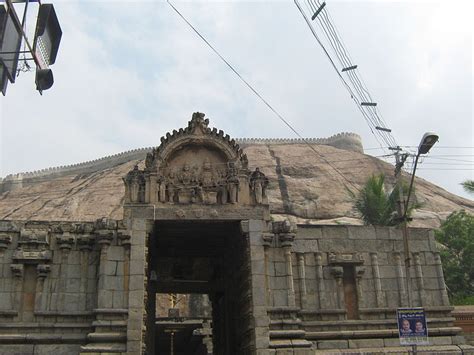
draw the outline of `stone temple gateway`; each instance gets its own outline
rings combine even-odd
[[[187,127],[163,136],[160,146],[147,154],[143,165],[137,165],[124,176],[123,219],[100,218],[96,221],[0,220],[0,354],[257,354],[404,353],[407,348],[400,347],[395,317],[396,307],[408,306],[402,237],[398,228],[362,226],[297,224],[271,218],[268,198],[269,179],[257,168],[251,168],[247,157],[237,143],[221,131],[209,128],[203,114],[195,113]],[[473,353],[459,335],[460,329],[454,327],[440,259],[432,232],[426,228],[410,229],[410,244],[413,263],[411,284],[413,305],[424,307],[428,317],[431,346],[420,348],[430,353]],[[176,295],[182,295],[183,305],[179,306]],[[168,296],[172,306],[162,306]]]

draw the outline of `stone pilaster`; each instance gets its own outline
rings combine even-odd
[[[364,308],[364,299],[363,295],[361,281],[362,283],[362,278],[366,270],[365,267],[359,266],[355,266],[355,276],[357,295],[358,305],[358,309],[360,309]]]
[[[307,293],[306,282],[305,261],[305,254],[303,253],[297,253],[297,257],[298,273],[299,278],[300,300],[300,304],[302,309],[305,310],[307,307]]]
[[[396,265],[396,271],[398,288],[399,300],[399,306],[409,306],[408,301],[406,289],[406,284],[403,265],[402,264],[401,256],[400,252],[395,252],[394,254],[394,258]]]
[[[344,291],[343,288],[343,267],[339,266],[332,266],[331,269],[331,273],[335,279],[336,283],[337,295],[337,307],[340,309],[345,309]]]
[[[437,253],[434,253],[434,258],[437,272],[439,288],[440,292],[442,306],[449,306],[450,303],[449,300],[447,292],[441,260],[439,252],[435,252]]]
[[[295,301],[295,296],[294,283],[292,263],[292,248],[295,235],[294,233],[280,233],[279,238],[280,238],[280,242],[284,252],[286,268],[287,290],[287,301],[289,307],[295,307],[296,302]]]
[[[417,283],[419,301],[419,305],[422,306],[424,305],[426,299],[425,294],[425,289],[424,285],[423,274],[420,258],[420,254],[418,253],[414,253],[413,255],[414,257],[415,275]]]
[[[266,304],[267,306],[271,306],[273,305],[272,296],[271,285],[270,281],[271,277],[269,274],[270,265],[269,254],[269,250],[272,245],[274,237],[274,233],[263,233],[262,237],[264,249],[265,277],[266,299]]]
[[[35,296],[35,311],[43,311],[44,305],[44,294],[43,296],[44,288],[44,282],[51,270],[51,266],[47,264],[38,264],[36,268],[37,272],[37,280]]]
[[[22,264],[11,264],[10,267],[14,280],[13,285],[12,302],[13,308],[20,314],[21,310],[22,290],[23,283],[24,265]]]
[[[371,263],[375,289],[377,307],[381,308],[382,307],[384,306],[384,301],[382,289],[381,284],[380,272],[377,253],[370,253]]]
[[[317,293],[316,291],[319,309],[322,309],[326,307],[325,296],[325,286],[323,272],[322,257],[322,253],[320,252],[315,252],[314,254],[315,258],[316,278],[317,289],[316,287]]]
[[[266,223],[262,220],[249,220],[241,223],[241,230],[243,234],[248,234],[250,253],[250,267],[252,314],[253,322],[252,326],[254,333],[255,345],[255,349],[257,353],[261,350],[269,348],[269,318],[267,314],[267,308],[266,303],[267,293],[265,289],[262,285],[265,285],[265,280],[266,276],[260,270],[265,270],[265,258],[263,234],[266,230]]]

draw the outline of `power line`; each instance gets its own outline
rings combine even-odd
[[[317,19],[317,23],[326,37],[342,68],[340,72],[321,40],[318,36],[314,28],[300,5],[298,0],[294,0],[295,4],[302,15],[316,40],[321,47],[345,87],[351,95],[351,97],[364,117],[372,133],[381,146],[378,136],[384,141],[386,145],[393,147],[397,146],[396,142],[378,111],[374,102],[364,82],[357,73],[357,65],[354,65],[344,45],[336,28],[333,23],[328,11],[326,9],[325,4],[318,1],[310,0],[306,0],[306,6],[310,15],[313,14],[312,20]],[[345,72],[350,84],[343,78],[341,72]]]
[[[167,2],[170,6],[186,23],[207,45],[237,76],[269,109],[292,131],[305,143],[309,146],[311,150],[327,163],[327,164],[333,168],[333,170],[349,184],[359,192],[359,188],[356,186],[341,173],[337,168],[333,166],[304,138],[300,135],[298,131],[292,127],[290,123],[265,99],[263,97],[251,84],[243,78],[235,68],[224,58],[194,26],[189,22],[171,2],[170,0],[167,0]]]

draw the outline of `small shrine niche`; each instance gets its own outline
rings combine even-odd
[[[161,138],[161,145],[148,154],[145,161],[145,170],[140,170],[137,166],[124,177],[125,188],[125,203],[148,203],[156,205],[186,204],[226,205],[230,204],[253,205],[268,204],[266,193],[268,178],[258,168],[253,171],[249,170],[247,157],[236,142],[223,132],[208,128],[209,120],[204,118],[204,113],[195,112],[185,129],[175,130]]]

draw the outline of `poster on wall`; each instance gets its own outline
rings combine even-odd
[[[397,318],[400,343],[402,345],[429,345],[428,332],[427,324],[424,309],[422,308],[397,308]]]

